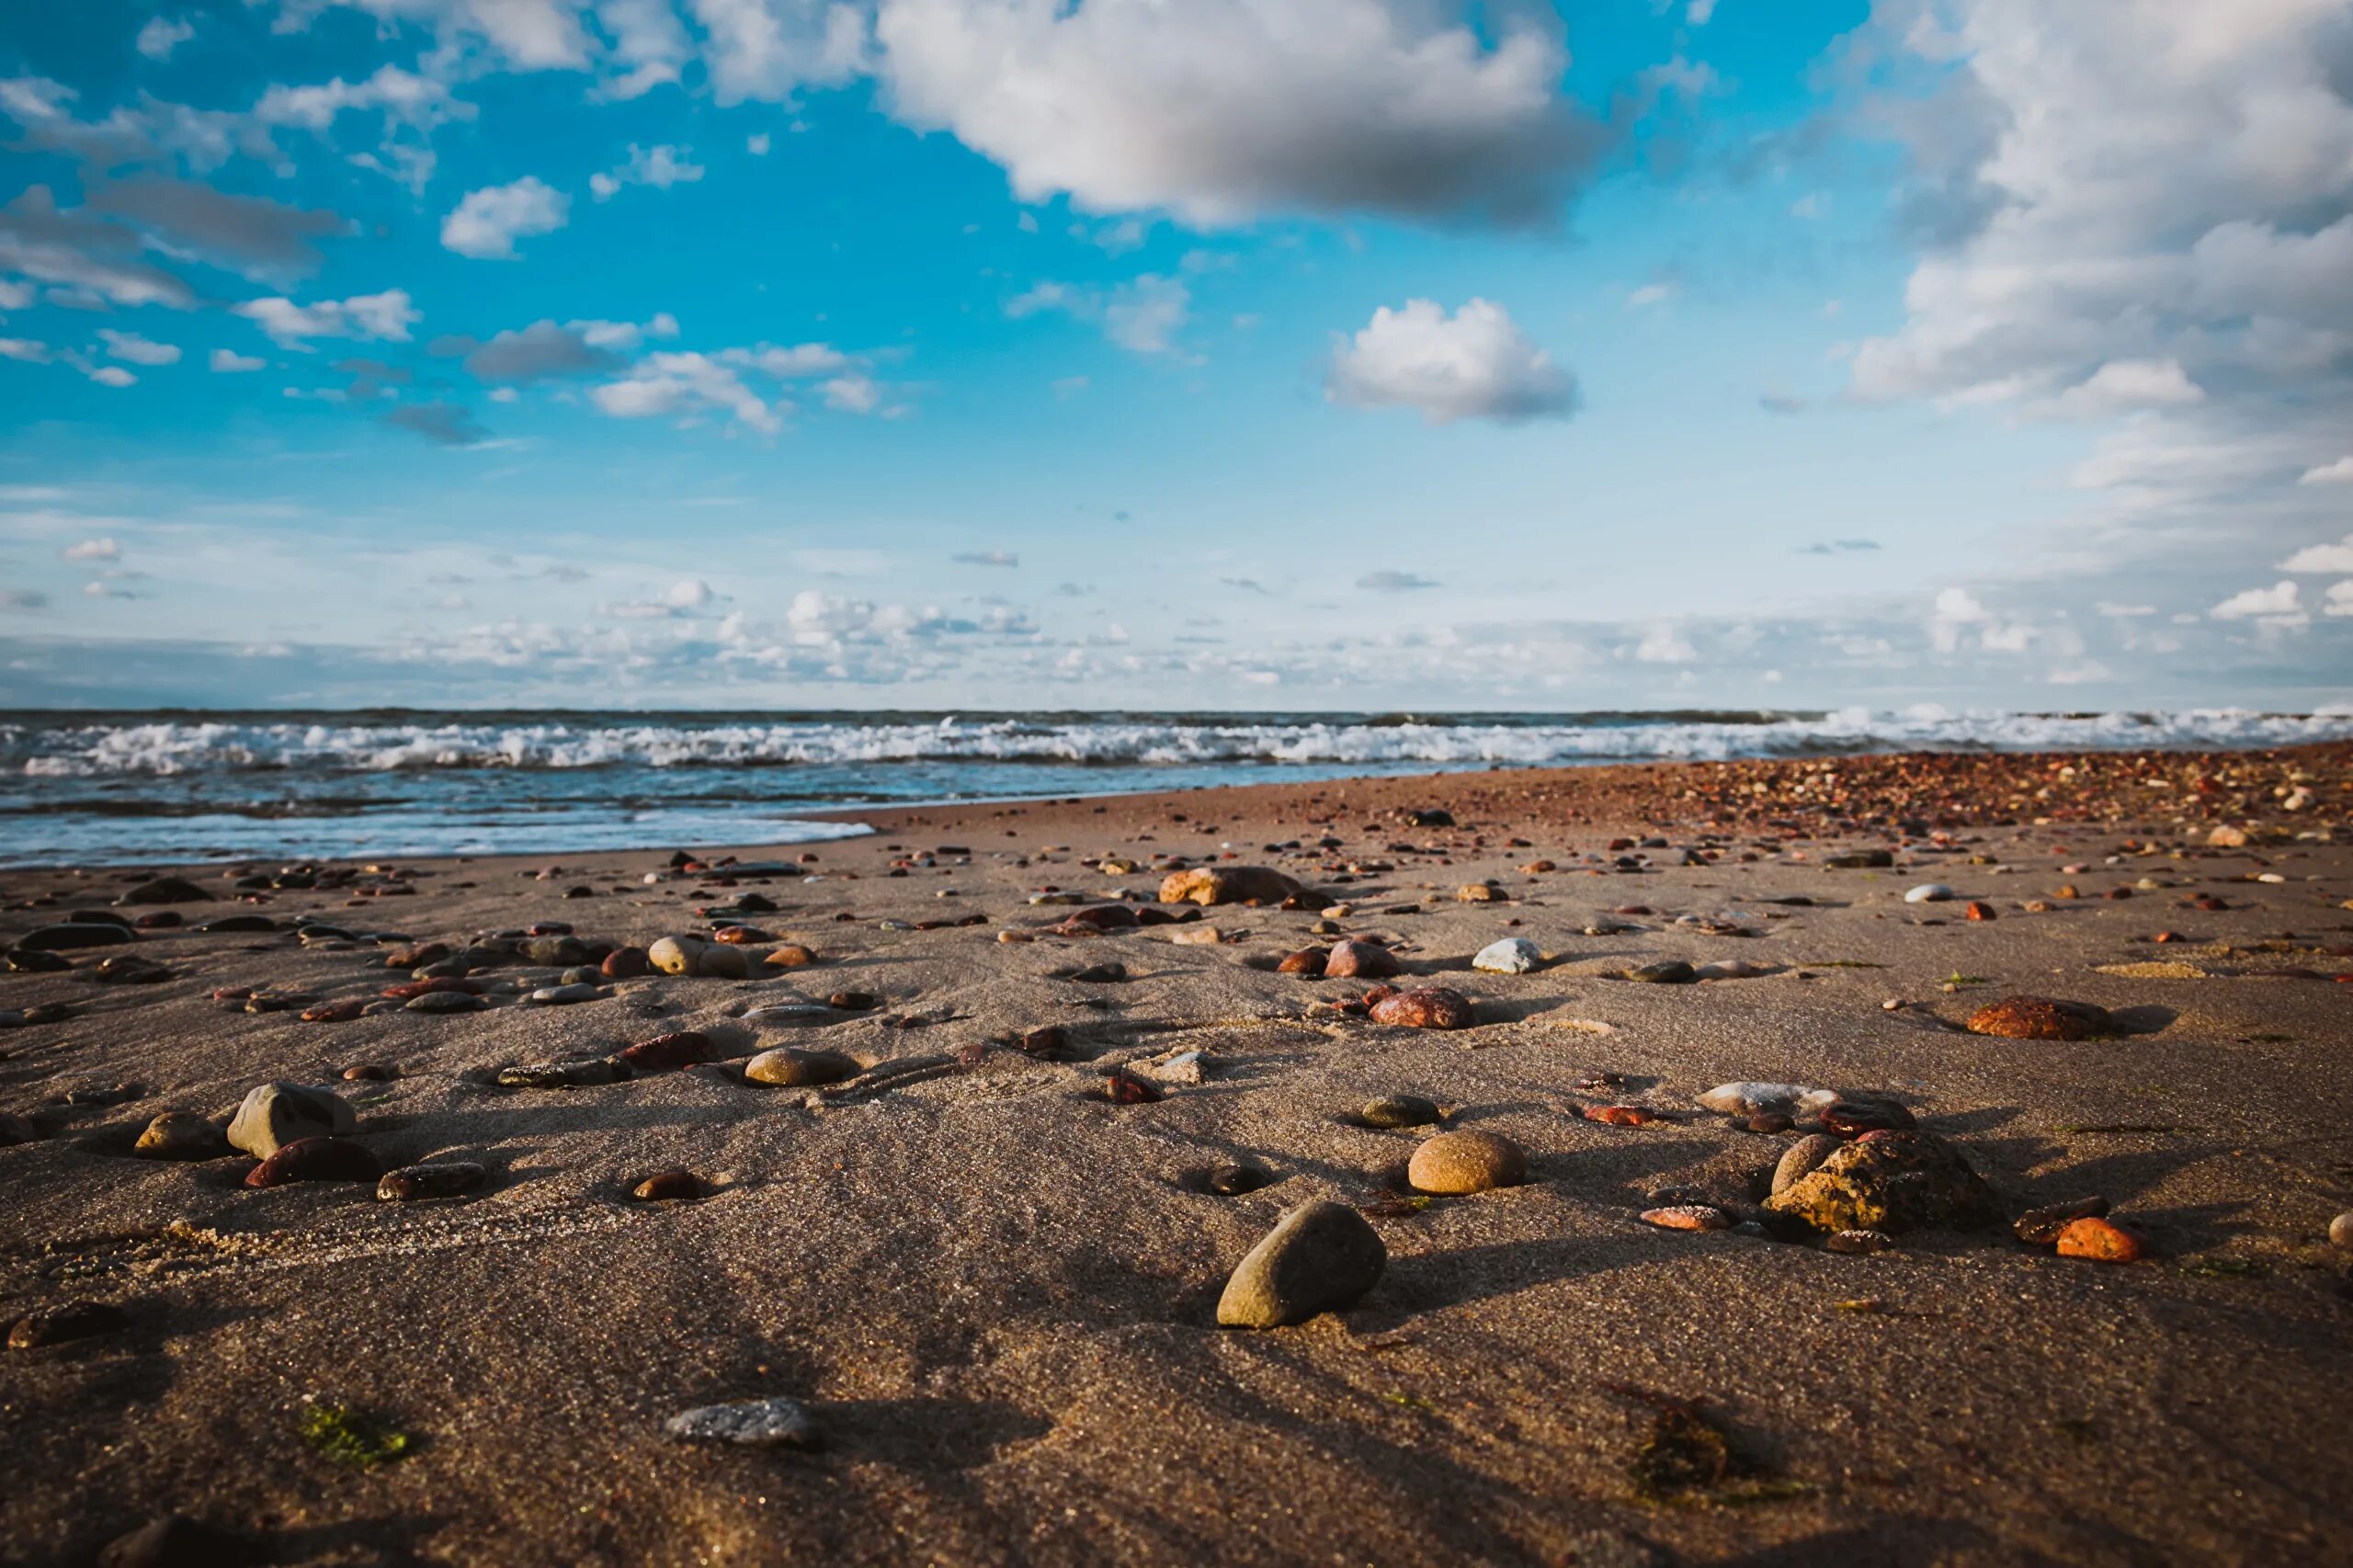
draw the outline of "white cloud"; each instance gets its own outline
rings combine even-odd
[[[2341,617],[2353,616],[2353,579],[2333,584],[2327,591],[2324,607],[2324,614],[2330,617]]]
[[[0,357],[17,361],[35,363],[45,362],[50,357],[50,346],[34,340],[19,338],[0,338]]]
[[[178,45],[193,36],[194,28],[192,24],[158,16],[149,19],[139,30],[135,41],[139,53],[150,59],[159,61],[167,60]]]
[[[767,132],[757,132],[747,136],[745,143],[746,150],[752,156],[764,157],[767,155],[771,147],[771,135]]]
[[[1015,319],[1051,310],[1099,325],[1110,341],[1131,352],[1186,358],[1176,339],[1188,319],[1191,293],[1183,280],[1154,274],[1145,274],[1108,291],[1074,286],[1057,281],[1041,281],[1007,302],[1005,312]]]
[[[1325,381],[1327,399],[1358,407],[1399,406],[1415,408],[1434,426],[1471,417],[1510,424],[1536,417],[1565,417],[1575,410],[1575,379],[1525,336],[1501,306],[1474,298],[1450,316],[1433,300],[1412,300],[1400,308],[1379,307],[1368,325],[1337,346]]]
[[[2300,476],[2299,483],[2304,485],[2353,484],[2353,455],[2347,455],[2326,463],[2309,468]]]
[[[639,185],[665,189],[677,184],[699,181],[707,170],[688,161],[684,150],[665,143],[648,148],[631,143],[629,159],[610,172],[592,175],[590,184],[593,198],[599,202],[608,200],[625,186]]]
[[[1630,291],[1625,301],[1629,309],[1642,309],[1660,305],[1672,301],[1679,291],[1679,286],[1671,279],[1659,279],[1643,284]]]
[[[2216,619],[2232,619],[2254,618],[2269,619],[2299,616],[2301,612],[2299,585],[2292,581],[2283,580],[2268,588],[2249,588],[2233,596],[2214,607],[2210,613]]]
[[[1670,622],[1660,622],[1647,629],[1635,649],[1634,657],[1641,662],[1657,664],[1687,664],[1698,661],[1699,653],[1680,628]]]
[[[2279,563],[2279,570],[2302,574],[2337,574],[2353,573],[2353,534],[2349,534],[2341,542],[2312,545],[2295,552]]]
[[[688,352],[656,352],[638,363],[624,378],[592,388],[591,398],[599,410],[610,416],[624,418],[689,416],[712,410],[725,414],[741,425],[763,434],[774,434],[782,427],[782,411],[748,388],[735,369],[709,355]]]
[[[106,343],[108,354],[112,358],[144,366],[163,366],[176,363],[182,356],[182,351],[177,346],[153,341],[137,334],[101,327],[97,334]]]
[[[265,361],[257,357],[242,356],[228,348],[216,348],[211,351],[209,363],[211,370],[221,373],[242,373],[257,371],[265,368]]]
[[[60,553],[62,560],[72,562],[113,562],[120,559],[122,552],[117,541],[111,536],[84,540],[64,548]]]
[[[706,36],[702,51],[714,94],[722,106],[750,99],[783,101],[803,85],[838,85],[859,74],[867,64],[868,23],[864,6],[834,0],[688,0],[688,8]]]
[[[1503,13],[1492,41],[1434,7],[1366,0],[1188,0],[1181,6],[1149,0],[881,0],[874,25],[892,113],[921,129],[944,129],[1007,169],[1018,198],[1035,203],[1062,193],[1092,212],[1170,209],[1193,223],[1230,223],[1273,212],[1381,211],[1426,219],[1476,217],[1540,222],[1551,219],[1601,139],[1559,96],[1567,54],[1556,20],[1517,6]]]
[[[117,389],[128,388],[135,383],[137,379],[132,373],[116,365],[100,368],[85,368],[85,373],[90,381],[108,387]]]
[[[2177,359],[2115,359],[2103,364],[2092,376],[2063,392],[2058,403],[2070,413],[2098,415],[2136,409],[2188,405],[2204,401],[2205,392],[2190,380]]]
[[[302,351],[313,338],[349,338],[404,342],[410,340],[409,327],[422,318],[404,290],[393,290],[376,294],[301,305],[282,297],[256,299],[232,306],[232,312],[252,321],[282,347]]]
[[[468,193],[444,220],[439,235],[445,248],[476,259],[515,259],[515,241],[519,237],[547,233],[563,228],[568,219],[570,199],[536,177],[528,176],[506,185],[482,188]]]

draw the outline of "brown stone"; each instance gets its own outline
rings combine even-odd
[[[634,1072],[652,1073],[677,1071],[711,1059],[711,1042],[702,1031],[688,1030],[664,1034],[630,1046],[618,1052],[618,1059]]]
[[[1188,902],[1205,905],[1252,903],[1277,904],[1305,891],[1294,879],[1267,867],[1205,867],[1170,873],[1159,889],[1158,901],[1166,903]]]
[[[1376,943],[1359,940],[1342,940],[1331,949],[1324,971],[1326,978],[1383,979],[1397,975],[1401,971],[1396,958],[1385,948]]]
[[[1284,974],[1304,974],[1312,976],[1323,976],[1326,971],[1331,950],[1321,948],[1307,948],[1286,955],[1277,966],[1277,972]]]
[[[2109,1263],[2129,1263],[2140,1260],[2146,1253],[2145,1244],[2132,1233],[2105,1218],[2089,1216],[2072,1220],[2056,1233],[2056,1247],[2059,1256]]]
[[[1470,1028],[1477,1021],[1474,1005],[1460,993],[1442,987],[1418,987],[1392,994],[1370,1006],[1370,1017],[1378,1023],[1423,1028],[1453,1029]]]
[[[706,1192],[701,1179],[689,1171],[675,1168],[658,1172],[642,1180],[632,1188],[632,1197],[642,1201],[662,1201],[700,1199]]]
[[[1978,1008],[1965,1024],[1970,1032],[2004,1038],[2067,1040],[2085,1040],[2118,1032],[2113,1019],[2104,1009],[2084,1003],[2020,995],[2002,998]]]
[[[312,1181],[377,1181],[384,1172],[381,1160],[363,1145],[347,1138],[322,1136],[299,1139],[284,1144],[248,1173],[244,1185],[252,1189]]]
[[[1515,1142],[1497,1134],[1472,1130],[1441,1133],[1421,1143],[1408,1163],[1407,1180],[1418,1191],[1438,1194],[1469,1194],[1521,1184],[1527,1177],[1526,1155]]]

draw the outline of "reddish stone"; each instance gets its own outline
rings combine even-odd
[[[1965,905],[1964,913],[1967,919],[1972,921],[1992,921],[1997,918],[1996,913],[1993,907],[1981,902],[1972,901]]]
[[[300,1015],[301,1021],[315,1023],[338,1023],[353,1021],[364,1015],[366,1003],[359,999],[348,999],[309,1007]]]
[[[639,1183],[632,1190],[632,1197],[642,1201],[691,1200],[703,1197],[706,1189],[701,1180],[690,1171],[674,1168],[655,1173]]]
[[[1584,1107],[1582,1113],[1585,1119],[1594,1122],[1616,1126],[1643,1126],[1659,1119],[1655,1113],[1643,1108],[1620,1105]]]
[[[1972,1015],[1965,1027],[1972,1033],[2007,1038],[2067,1040],[2083,1040],[2116,1032],[2114,1022],[2104,1009],[2088,1004],[2029,996],[2009,996],[1986,1005]]]
[[[1392,994],[1371,1006],[1371,1017],[1375,1022],[1421,1028],[1453,1029],[1470,1027],[1476,1022],[1475,1009],[1470,999],[1452,990],[1441,987],[1418,987]]]
[[[478,995],[483,994],[487,987],[481,982],[457,977],[443,977],[403,983],[385,988],[382,994],[385,997],[404,1001],[433,994],[454,994]]]
[[[676,1071],[711,1059],[711,1042],[703,1032],[689,1030],[666,1033],[630,1046],[619,1052],[619,1059],[634,1072],[651,1073]]]
[[[1074,912],[1063,921],[1061,929],[1066,934],[1080,935],[1136,928],[1140,924],[1136,911],[1127,905],[1113,903],[1082,909]]]
[[[2146,1253],[2145,1244],[2135,1233],[2107,1219],[2098,1217],[2086,1217],[2073,1220],[2058,1232],[2055,1244],[2059,1256],[2110,1263],[2128,1263],[2140,1260]]]
[[[624,979],[643,977],[653,972],[646,949],[633,946],[625,946],[617,949],[606,957],[600,967],[600,972],[607,979]]]
[[[1326,971],[1331,950],[1321,948],[1309,948],[1286,955],[1277,966],[1277,972],[1284,974],[1304,974],[1312,976],[1323,976]]]
[[[1165,1091],[1122,1068],[1108,1075],[1105,1081],[1105,1096],[1114,1103],[1130,1105],[1157,1102],[1165,1098]]]
[[[1400,971],[1398,961],[1388,949],[1375,943],[1359,940],[1343,940],[1332,949],[1324,971],[1326,978],[1381,979],[1397,975]]]
[[[766,943],[774,940],[768,934],[756,927],[745,926],[725,926],[713,930],[711,940],[722,944],[735,945]]]
[[[249,1173],[244,1184],[250,1188],[264,1188],[300,1182],[340,1180],[375,1182],[383,1173],[383,1165],[373,1153],[353,1140],[331,1136],[317,1136],[296,1140],[280,1146]]]

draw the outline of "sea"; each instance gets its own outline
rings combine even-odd
[[[1915,708],[1895,710],[1386,714],[1102,712],[0,711],[0,865],[314,859],[485,853],[542,853],[809,842],[864,831],[807,815],[868,805],[1089,795],[1338,777],[1667,760],[1836,756],[1901,750],[1982,751],[2260,747],[2353,738],[2353,708],[2302,714],[2230,710],[2147,712],[2032,713]]]

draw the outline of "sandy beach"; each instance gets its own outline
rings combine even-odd
[[[2353,1313],[2330,1221],[2353,1204],[2353,851],[2346,845],[2350,747],[2268,753],[1880,757],[1449,775],[863,813],[870,836],[790,848],[175,869],[203,897],[150,903],[158,867],[0,871],[0,1324],[20,1324],[0,1364],[0,1561],[325,1563],[2286,1563],[2353,1562],[2353,1464],[2343,1446]],[[1949,1153],[1974,1198],[1844,1251],[1771,1198],[1774,1168],[1806,1137]],[[1219,1325],[1228,1276],[1287,1212],[1323,1199],[1363,1216],[1387,1262],[1346,1307],[1266,1330]],[[257,1161],[218,1140],[252,1090],[270,1083],[326,1086],[354,1117],[342,1178],[247,1186]],[[1459,1131],[1508,1140],[1525,1179],[1459,1195],[1416,1188],[1415,1150]],[[2060,1256],[2013,1233],[2027,1210],[2095,1198],[2134,1261]],[[784,1397],[808,1424],[765,1448],[670,1430],[681,1412]],[[1982,1008],[2024,995],[2105,1010],[2078,1040],[1972,1033]],[[1278,872],[1300,892],[1250,903],[1161,903],[1187,870]],[[478,1164],[480,1185],[449,1198],[381,1200],[373,1168]],[[1377,983],[1467,999],[1470,1028],[1410,1028],[1363,999]],[[1751,1116],[1701,1108],[1699,1096],[1738,1081],[1833,1091]],[[609,954],[734,926],[744,940],[679,945],[697,974],[639,973]],[[1357,978],[1281,971],[1287,956],[1356,940],[1377,955]],[[801,1085],[747,1080],[745,1062],[776,1047],[804,1051]],[[1436,1122],[1367,1126],[1370,1101],[1427,1099]],[[195,1154],[163,1158],[136,1145],[170,1111]],[[1524,973],[1474,969],[1474,954],[1524,937]],[[75,911],[149,925],[84,946]],[[681,1198],[632,1195],[665,1171]]]

